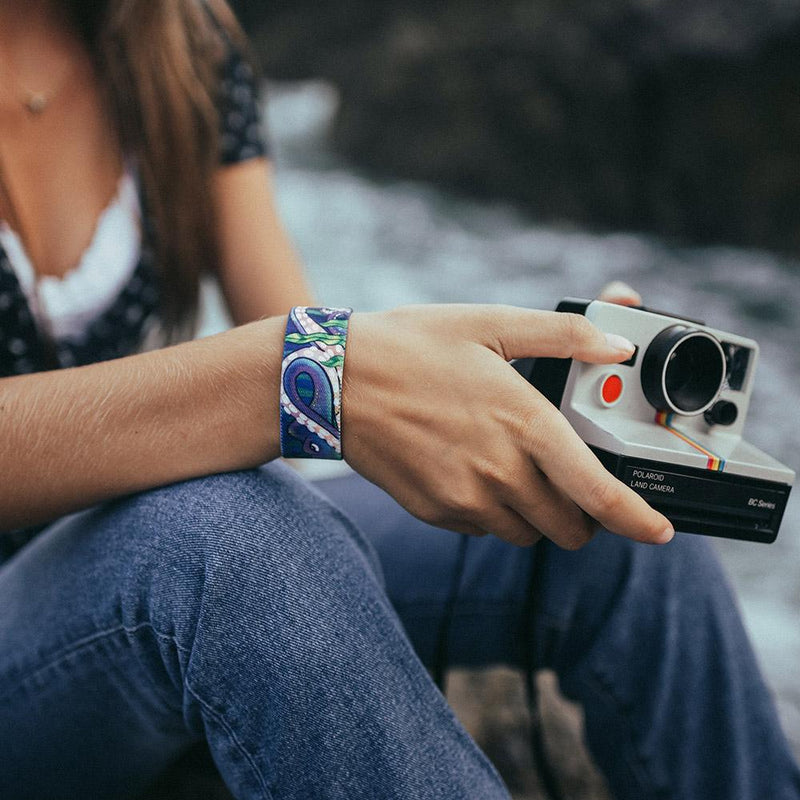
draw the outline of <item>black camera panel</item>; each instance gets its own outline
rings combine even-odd
[[[602,464],[621,481],[630,487],[670,520],[677,530],[762,543],[772,543],[777,535],[791,487],[727,474],[623,456],[592,447]]]

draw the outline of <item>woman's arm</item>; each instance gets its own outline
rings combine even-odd
[[[604,469],[563,417],[506,362],[509,358],[548,355],[610,364],[628,358],[633,348],[603,334],[582,316],[498,306],[424,306],[353,316],[345,364],[342,416],[344,454],[353,467],[384,488],[415,515],[444,526],[475,533],[491,532],[518,544],[530,544],[542,533],[570,549],[589,541],[594,519],[617,533],[647,542],[665,542],[672,536],[668,521]],[[200,475],[255,466],[279,453],[278,405],[284,317],[276,317],[201,340],[150,353],[79,368],[0,380],[0,530],[30,525],[106,499]]]
[[[218,277],[230,314],[235,324],[241,324],[268,316],[286,313],[295,305],[313,305],[312,292],[306,280],[299,260],[279,218],[274,201],[271,163],[262,157],[218,169],[212,185],[213,199],[217,211],[220,258]]]
[[[255,466],[279,455],[278,390],[284,320],[277,318],[245,326],[213,337],[153,352],[79,368],[0,379],[0,532],[39,523],[107,499],[201,475]]]

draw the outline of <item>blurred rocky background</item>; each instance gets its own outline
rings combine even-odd
[[[325,78],[338,88],[341,100],[332,135],[336,151],[374,174],[428,180],[472,195],[513,199],[539,220],[568,221],[596,229],[644,230],[695,243],[723,242],[800,252],[800,2],[793,0],[398,0],[390,3],[371,0],[235,0],[234,5],[252,37],[265,74],[274,79]]]

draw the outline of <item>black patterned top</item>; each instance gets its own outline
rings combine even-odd
[[[159,284],[155,264],[153,225],[142,201],[142,242],[138,263],[130,279],[111,306],[90,323],[85,333],[78,338],[57,340],[55,356],[60,367],[83,365],[132,354],[140,348],[146,332],[157,317],[159,304]],[[268,151],[261,128],[255,77],[251,67],[236,50],[232,49],[221,67],[218,106],[220,121],[220,164],[227,165],[266,155]],[[48,359],[25,295],[4,249],[0,245],[0,377],[37,372],[46,368]]]

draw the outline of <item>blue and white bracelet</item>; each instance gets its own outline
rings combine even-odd
[[[341,434],[341,406],[342,380],[348,324],[352,308],[296,307],[289,313],[284,342],[281,376],[280,416],[281,426],[281,454],[286,458],[342,459]]]

